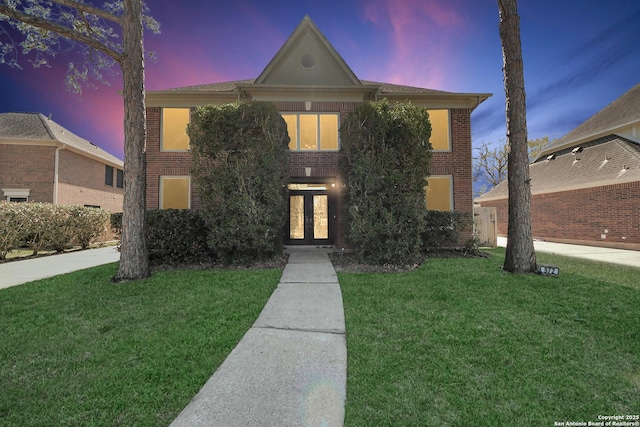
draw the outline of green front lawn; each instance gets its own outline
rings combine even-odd
[[[430,259],[417,271],[399,274],[339,273],[345,308],[348,354],[346,426],[489,425],[554,425],[554,421],[598,421],[598,415],[639,414],[640,407],[640,270],[538,254],[538,263],[560,266],[560,278],[532,275],[518,276],[500,272],[505,252],[497,249],[491,259]]]
[[[278,283],[281,270],[211,271],[160,271],[148,280],[113,285],[109,280],[116,273],[116,263],[0,290],[0,426],[49,425],[53,426],[118,425],[167,426],[189,402],[254,322]]]

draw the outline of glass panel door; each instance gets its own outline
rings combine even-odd
[[[289,214],[288,229],[286,230],[287,244],[302,244],[306,245],[323,244],[331,244],[331,227],[332,216],[330,195],[325,186],[313,184],[291,184],[289,198]]]
[[[329,233],[328,220],[329,216],[328,207],[328,196],[323,194],[313,195],[313,222],[314,226],[313,235],[315,240],[325,239],[329,239]]]
[[[304,195],[290,195],[290,219],[289,217],[290,224],[289,239],[294,240],[303,240],[305,237],[305,224]]]

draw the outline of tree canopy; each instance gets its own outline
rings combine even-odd
[[[0,63],[19,68],[18,56],[23,53],[35,67],[47,66],[51,58],[63,52],[80,52],[82,59],[81,63],[70,62],[67,71],[67,87],[74,92],[81,91],[82,84],[91,80],[105,81],[104,73],[118,63],[122,72],[124,107],[124,190],[121,256],[118,272],[114,279],[118,281],[148,277],[150,270],[144,230],[146,210],[146,176],[145,155],[146,125],[144,72],[143,27],[159,33],[159,23],[148,15],[148,9],[141,0],[121,0],[103,3],[100,8],[79,0],[3,0],[0,4]]]

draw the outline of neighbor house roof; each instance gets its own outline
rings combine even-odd
[[[640,181],[640,144],[614,135],[611,135],[583,144],[573,149],[570,147],[549,155],[544,159],[530,165],[529,170],[531,182],[531,190],[533,195],[624,183],[629,182]],[[487,193],[474,200],[479,203],[494,200],[504,199],[508,197],[508,185],[506,179]]]
[[[640,83],[639,83],[573,130],[561,138],[555,141],[541,151],[536,160],[545,158],[552,153],[566,148],[575,146],[589,140],[612,134],[618,134],[618,131],[636,125],[640,125]]]
[[[123,167],[123,162],[119,159],[89,141],[82,138],[50,119],[39,113],[29,113],[11,112],[9,113],[0,113],[0,142],[25,143],[36,142],[60,146],[81,154],[104,162],[119,167]]]

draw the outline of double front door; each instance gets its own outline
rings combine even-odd
[[[289,217],[287,233],[287,244],[293,244],[314,245],[323,244],[321,245],[332,244],[332,229],[331,231],[332,213],[330,195],[326,185],[322,184],[291,184],[289,194]]]

